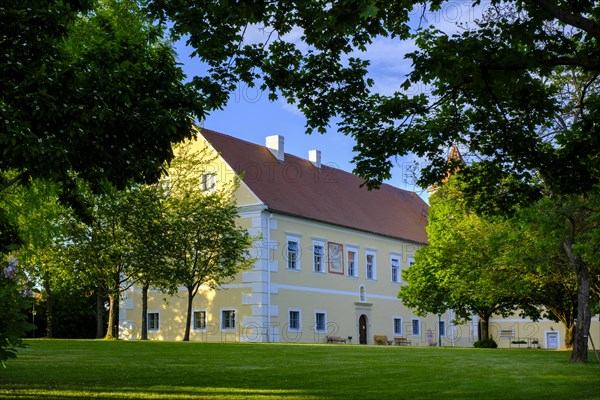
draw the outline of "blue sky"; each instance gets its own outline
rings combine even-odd
[[[308,151],[314,149],[321,150],[323,163],[347,171],[352,171],[354,167],[352,163],[354,140],[339,133],[333,124],[326,134],[305,135],[305,119],[296,107],[280,99],[274,102],[269,101],[266,94],[246,86],[239,86],[231,96],[228,105],[222,110],[211,113],[204,122],[203,127],[255,143],[264,145],[266,136],[277,134],[285,136],[285,152],[304,158],[308,158]],[[410,62],[404,59],[404,54],[415,49],[414,43],[387,39],[377,39],[363,56],[371,60],[370,75],[375,81],[374,91],[384,94],[389,94],[398,89],[410,70]],[[426,19],[421,25],[433,25],[446,31],[457,31],[456,22],[473,21],[475,10],[471,9],[469,1],[450,1],[440,12],[424,14]],[[416,162],[420,165],[423,161],[411,156],[396,159],[391,179],[386,183],[416,192],[427,201],[427,192],[422,188],[416,187],[407,168]],[[192,77],[201,67],[196,60],[189,60],[190,51],[180,42],[176,48],[185,73]],[[418,25],[421,15],[421,10],[415,10],[412,14],[414,27]],[[249,40],[261,40],[261,33],[257,30]]]

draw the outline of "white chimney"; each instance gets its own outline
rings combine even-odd
[[[320,169],[321,167],[321,151],[319,150],[310,150],[308,154],[309,156],[309,160],[316,168]]]
[[[280,162],[284,162],[284,136],[278,135],[274,135],[266,137],[266,146],[269,150]]]

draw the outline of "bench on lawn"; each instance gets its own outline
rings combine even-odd
[[[403,346],[407,346],[411,345],[411,341],[407,340],[407,338],[403,337],[395,337],[394,340],[394,344],[396,345]]]
[[[346,339],[339,336],[326,336],[326,342],[329,343],[346,343]]]
[[[388,340],[387,336],[383,335],[376,335],[375,334],[374,339],[375,344],[382,345],[390,345],[392,344],[392,340]]]

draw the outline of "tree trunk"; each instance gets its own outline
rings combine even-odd
[[[97,327],[96,338],[99,339],[104,337],[104,297],[102,292],[100,288],[97,288],[96,296],[97,298],[96,312],[97,316]]]
[[[118,309],[119,293],[110,292],[108,296],[109,298],[109,315],[106,339],[118,339]]]
[[[588,337],[591,323],[590,300],[590,284],[589,271],[584,261],[578,258],[577,268],[578,290],[578,301],[577,320],[575,325],[575,329],[573,341],[573,349],[571,359],[572,362],[587,362],[588,356]]]
[[[574,348],[573,347],[574,327],[574,325],[564,325],[565,331],[565,336],[564,340],[565,348],[570,349]]]
[[[142,307],[141,340],[147,340],[148,338],[147,314],[148,312],[148,295],[149,285],[144,283],[143,287],[142,298]]]
[[[489,317],[480,315],[480,322],[479,320],[481,335],[480,340],[488,340],[489,338]]]
[[[46,317],[47,321],[46,330],[46,338],[53,338],[54,311],[53,310],[53,297],[51,289],[49,279],[45,275],[43,283],[44,289],[46,293],[47,298],[46,305]]]
[[[573,252],[573,246],[576,234],[575,222],[575,218],[567,218],[569,231],[563,243],[564,249],[570,264],[576,273],[577,279],[577,319],[575,325],[575,330],[573,340],[573,348],[571,356],[571,362],[587,362],[588,356],[588,336],[591,323],[590,300],[591,284],[588,266],[582,259]]]
[[[188,298],[187,311],[186,322],[185,331],[183,339],[183,341],[189,341],[190,337],[191,324],[192,314],[193,301],[195,294],[193,288],[194,287],[188,287]]]

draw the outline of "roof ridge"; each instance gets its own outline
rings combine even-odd
[[[235,140],[249,144],[253,146],[261,148],[268,149],[265,145],[258,144],[253,142],[220,132],[211,129],[203,128],[198,128],[200,132],[204,131],[208,131],[214,134],[220,135]],[[364,178],[358,175],[353,172],[344,170],[344,169],[334,167],[325,162],[321,164],[321,168],[328,168],[347,174],[364,181]],[[380,188],[384,186],[388,187],[391,189],[401,191],[410,194],[417,194],[412,191],[398,187],[388,183],[383,182],[380,186]],[[285,156],[287,156],[301,160],[304,162],[311,162],[306,158],[300,156],[290,153],[284,151]]]
[[[238,141],[243,142],[250,145],[263,148],[266,148],[266,146],[262,145],[243,139],[227,134],[210,129],[197,127],[198,130],[202,136],[202,132],[207,131],[213,134],[219,135],[222,136]]]

